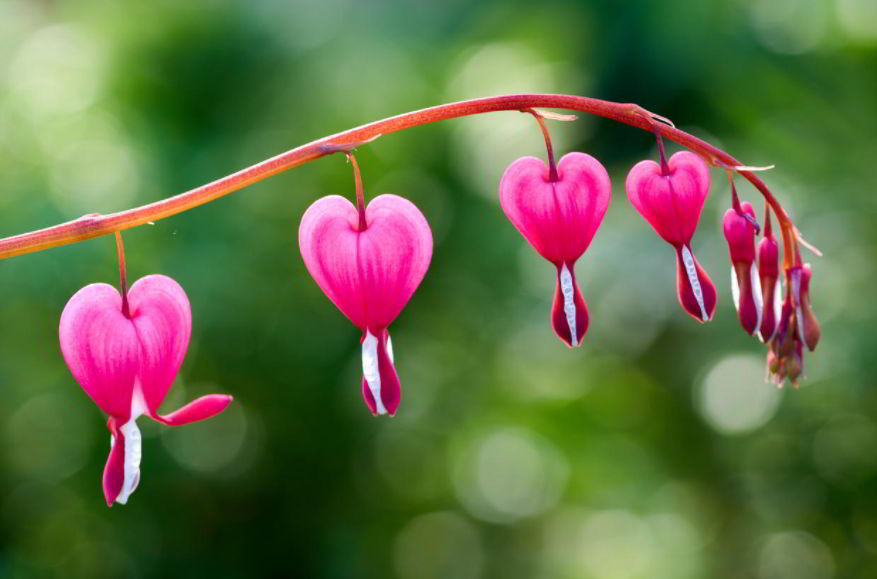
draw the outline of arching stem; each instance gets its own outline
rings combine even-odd
[[[117,254],[119,266],[120,278],[120,291],[122,299],[122,312],[125,317],[129,318],[131,317],[127,295],[128,291],[127,274],[124,245],[121,232],[117,230],[115,233]]]
[[[0,259],[43,250],[100,236],[160,220],[215,200],[275,174],[309,162],[333,152],[330,148],[360,142],[416,126],[454,118],[499,111],[518,111],[530,108],[550,108],[579,111],[604,117],[659,134],[700,155],[711,165],[724,168],[731,167],[759,190],[775,213],[782,232],[784,247],[795,248],[794,225],[779,202],[760,178],[731,155],[690,134],[662,122],[660,118],[636,104],[611,102],[593,98],[558,94],[515,94],[482,98],[440,105],[383,119],[311,142],[189,191],[139,207],[108,215],[90,214],[79,219],[47,228],[0,239]],[[786,267],[791,267],[793,251],[785,251],[784,256]]]

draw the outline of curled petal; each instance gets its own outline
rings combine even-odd
[[[156,414],[151,417],[157,421],[170,426],[176,426],[204,420],[220,413],[227,408],[233,399],[230,395],[211,394],[203,396],[187,404],[181,408],[166,415],[160,415]]]

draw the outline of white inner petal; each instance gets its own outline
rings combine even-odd
[[[136,424],[136,419],[147,411],[147,409],[139,379],[135,382],[132,400],[130,418],[120,429],[125,441],[124,471],[124,477],[122,489],[116,500],[119,504],[126,504],[129,497],[138,486],[140,477],[140,467],[142,456],[142,436]],[[116,442],[111,435],[111,449]]]
[[[386,414],[387,411],[383,404],[381,397],[381,381],[379,369],[378,352],[378,339],[367,330],[365,339],[362,344],[362,356],[363,372],[365,379],[374,399],[377,414]]]
[[[739,313],[740,291],[738,281],[736,275],[736,271],[732,264],[731,269],[731,283],[732,297],[735,308]]]
[[[757,266],[754,261],[750,267],[750,282],[757,313],[757,323],[755,329],[756,334],[759,332],[763,317],[763,310],[764,308],[762,290],[758,273]]]
[[[387,337],[387,352],[390,360],[394,365],[394,356],[391,339],[389,335]]]
[[[708,318],[704,303],[702,290],[698,278],[693,256],[687,246],[683,245],[681,252],[683,262],[687,276],[696,300],[700,308],[702,316],[702,320],[706,321]]]
[[[567,264],[563,264],[560,274],[560,280],[561,290],[564,297],[564,311],[570,332],[572,346],[577,346],[576,313],[574,290],[572,277],[566,265]]]

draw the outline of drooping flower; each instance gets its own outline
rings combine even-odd
[[[681,151],[674,154],[667,163],[659,164],[650,160],[641,161],[633,167],[627,177],[626,190],[629,200],[641,215],[663,239],[675,248],[677,259],[677,297],[684,310],[697,320],[703,322],[710,320],[715,312],[717,297],[715,286],[697,261],[691,249],[691,244],[710,186],[710,175],[706,163],[696,154],[686,151]]]
[[[803,348],[805,344],[810,351],[814,350],[820,337],[820,327],[810,307],[809,292],[809,284],[812,274],[809,264],[792,266],[786,270],[787,289],[777,330],[769,346],[768,361],[768,370],[772,381],[781,387],[787,377],[794,387],[798,385],[798,378],[803,374]]]
[[[575,278],[574,265],[587,249],[602,221],[611,200],[611,185],[608,173],[599,161],[587,154],[573,152],[562,157],[556,167],[557,179],[552,180],[548,165],[536,157],[523,157],[512,163],[505,171],[500,184],[500,201],[506,216],[537,252],[557,268],[556,288],[552,310],[552,324],[555,332],[570,348],[579,345],[587,331],[589,320],[587,307]]]
[[[360,210],[343,197],[335,195],[325,197],[312,204],[304,214],[299,229],[299,246],[306,267],[322,291],[361,332],[363,372],[361,392],[368,407],[374,415],[395,414],[401,399],[400,382],[395,368],[388,327],[401,312],[421,282],[428,268],[432,253],[432,235],[426,219],[413,203],[397,195],[385,194],[377,197]]]
[[[723,232],[729,247],[729,254],[732,265],[731,272],[732,292],[733,300],[741,325],[750,336],[760,329],[763,310],[763,296],[756,258],[755,243],[756,229],[753,223],[755,219],[755,211],[749,202],[738,203],[735,192],[734,206],[728,209],[723,218]]]
[[[59,335],[62,354],[74,378],[102,411],[109,415],[107,426],[111,433],[111,448],[102,479],[104,497],[109,507],[115,502],[124,504],[140,482],[141,435],[135,421],[142,414],[165,425],[176,426],[209,418],[225,409],[233,398],[227,395],[206,395],[167,415],[158,415],[158,410],[178,373],[188,348],[191,332],[191,310],[186,294],[174,280],[162,275],[149,275],[137,281],[124,297],[111,285],[100,283],[88,285],[76,293],[65,306],[60,320]]]
[[[772,233],[770,211],[766,210],[765,217],[764,234],[758,245],[758,270],[760,282],[762,289],[763,313],[759,333],[760,339],[766,343],[770,342],[777,330],[782,311],[783,296],[782,291],[782,285],[779,279],[779,249],[778,244]]]

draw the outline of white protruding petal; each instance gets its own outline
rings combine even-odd
[[[120,430],[124,438],[124,477],[121,491],[115,501],[120,504],[126,504],[128,499],[138,485],[140,476],[140,467],[142,455],[142,436],[136,424],[136,417],[133,417],[121,427]],[[111,448],[115,442],[111,437]]]
[[[757,266],[755,262],[753,262],[750,267],[750,283],[757,312],[757,323],[755,329],[755,334],[758,335],[762,323],[764,306],[763,301],[763,296]]]
[[[776,281],[773,301],[773,305],[775,316],[775,320],[777,321],[776,326],[778,328],[780,319],[782,314],[782,305],[783,297],[782,282],[779,280]]]
[[[362,344],[362,354],[363,374],[374,399],[377,414],[381,415],[387,413],[381,398],[381,381],[379,369],[378,352],[378,339],[367,330],[365,338]]]
[[[394,356],[391,339],[389,335],[387,337],[387,351],[390,361],[390,362],[394,364]]]
[[[738,281],[736,276],[736,272],[733,266],[731,268],[731,283],[732,299],[736,310],[739,312],[740,291]]]
[[[700,308],[702,316],[702,320],[706,321],[708,317],[705,307],[702,289],[698,278],[693,256],[687,246],[683,245],[681,252],[683,262],[692,291]]]
[[[572,346],[577,346],[576,310],[574,289],[573,284],[572,277],[566,265],[567,264],[563,264],[560,274],[560,281],[561,289],[564,299],[564,311],[570,332]]]
[[[140,467],[142,456],[142,436],[136,424],[136,419],[147,412],[147,407],[140,382],[138,377],[134,385],[131,405],[130,418],[120,429],[125,441],[124,474],[122,489],[115,501],[120,504],[126,504],[128,499],[137,487],[140,479]],[[111,448],[115,445],[115,440],[111,435]]]

